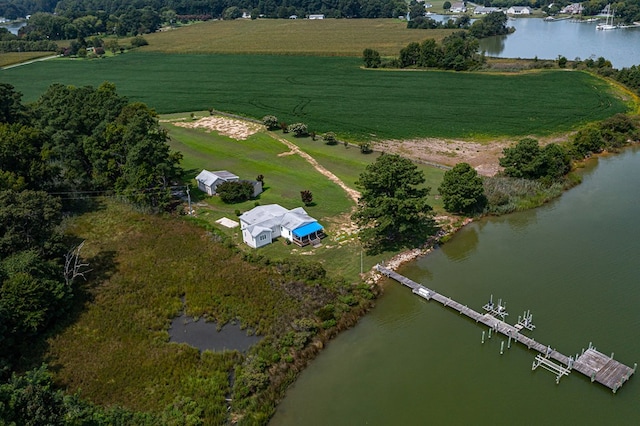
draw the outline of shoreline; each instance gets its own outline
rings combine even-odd
[[[441,244],[442,239],[446,237],[450,238],[467,225],[473,222],[474,218],[465,218],[460,224],[447,230],[442,229],[428,239],[421,247],[403,251],[395,255],[388,260],[382,262],[387,268],[395,271],[403,265],[407,263],[428,255]],[[369,277],[364,281],[371,284],[377,284],[384,276],[376,270],[375,265],[368,273]]]

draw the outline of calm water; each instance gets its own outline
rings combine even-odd
[[[640,422],[640,372],[616,394],[575,372],[556,385],[554,375],[544,370],[530,371],[535,354],[518,345],[499,355],[501,338],[494,338],[481,345],[482,327],[437,304],[420,299],[399,284],[389,282],[378,306],[353,329],[339,336],[310,366],[290,390],[270,423],[275,426],[295,425],[544,424],[634,424]],[[404,274],[479,310],[491,293],[506,300],[512,319],[525,309],[531,309],[537,328],[531,336],[567,354],[578,352],[591,341],[604,353],[614,352],[617,359],[629,365],[640,361],[640,261],[640,226],[636,223],[640,215],[640,149],[599,160],[586,174],[583,183],[549,205],[531,212],[477,222],[463,230],[441,249],[401,270]]]
[[[0,25],[1,26],[7,28],[12,34],[17,35],[20,28],[21,28],[26,25],[26,22],[11,22],[9,23],[4,23]]]
[[[207,322],[202,319],[195,320],[183,314],[173,319],[169,332],[171,342],[180,343],[185,343],[202,351],[207,350],[215,351],[236,350],[241,352],[245,352],[253,345],[260,341],[261,337],[253,334],[249,334],[237,324],[226,324],[218,331],[216,322]]]
[[[604,57],[610,60],[615,68],[629,67],[633,65],[640,65],[640,28],[621,29],[609,31],[599,31],[595,29],[596,23],[575,23],[568,20],[550,22],[535,18],[523,18],[508,21],[508,25],[516,28],[515,33],[505,36],[493,37],[481,40],[480,49],[486,51],[487,55],[508,58],[525,58],[554,59],[561,55],[571,60],[578,58],[582,59]]]

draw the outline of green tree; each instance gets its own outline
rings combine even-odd
[[[0,192],[0,259],[19,251],[28,250],[35,250],[42,254],[50,254],[59,252],[58,242],[60,237],[56,230],[61,220],[61,206],[59,200],[44,192],[27,190],[21,191],[6,190]]]
[[[379,52],[373,49],[368,48],[363,50],[363,59],[366,68],[378,68],[381,64],[381,58]]]
[[[267,115],[262,118],[263,125],[269,130],[273,130],[276,129],[280,127],[280,124],[277,117],[272,115]]]
[[[505,175],[512,177],[530,179],[534,180],[544,175],[544,163],[538,141],[532,138],[524,138],[517,143],[514,147],[504,148],[503,155],[499,160],[500,166],[504,167],[504,171]]]
[[[293,134],[297,137],[303,137],[308,135],[308,129],[306,124],[302,123],[294,123],[289,126],[288,127],[289,131],[293,132]]]
[[[336,137],[336,134],[332,132],[328,132],[323,135],[323,139],[327,145],[334,145],[338,143],[338,141]]]
[[[300,192],[301,197],[301,201],[307,206],[311,205],[313,202],[313,196],[311,191],[307,190],[304,190]]]
[[[450,0],[449,2],[448,0],[443,3],[443,10],[448,11],[448,10],[451,9],[451,5],[452,7]]]
[[[375,162],[368,165],[356,184],[362,191],[357,210],[352,217],[360,227],[359,237],[367,252],[372,254],[379,253],[385,250],[417,245],[425,241],[435,231],[435,225],[427,199],[430,189],[424,187],[425,177],[410,160],[396,155],[381,155]]]
[[[445,209],[449,212],[456,213],[471,214],[481,212],[485,207],[487,200],[484,194],[484,189],[482,180],[474,168],[467,163],[459,163],[453,168],[445,172],[442,183],[438,189],[442,197]]]
[[[420,44],[416,42],[411,42],[404,48],[400,52],[400,58],[401,67],[408,67],[413,66],[418,64],[420,60],[421,54]]]
[[[229,204],[242,202],[251,198],[253,194],[253,186],[249,182],[243,181],[232,181],[228,182],[224,182],[216,187],[216,192],[222,201]]]
[[[555,143],[550,143],[543,148],[541,152],[543,159],[543,165],[544,171],[543,177],[551,181],[560,179],[570,171],[571,167],[571,161],[566,149]]]
[[[12,85],[5,83],[0,83],[0,123],[10,123],[23,122],[25,118],[25,109],[21,102],[22,94],[16,91]]]

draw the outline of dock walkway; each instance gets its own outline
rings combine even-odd
[[[615,393],[635,372],[637,364],[632,368],[613,359],[613,355],[608,356],[598,351],[590,344],[588,349],[575,357],[565,355],[553,349],[548,345],[544,345],[531,338],[520,333],[521,329],[495,317],[488,313],[481,313],[409,279],[402,275],[381,265],[376,265],[377,270],[384,275],[412,289],[413,293],[427,300],[435,300],[442,305],[485,325],[495,332],[500,333],[512,340],[540,353],[535,359],[532,369],[542,366],[557,375],[556,383],[564,375],[568,375],[570,371],[575,370],[590,378],[592,382],[597,382],[611,389]]]

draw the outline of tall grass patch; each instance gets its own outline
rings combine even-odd
[[[304,122],[310,130],[319,133],[334,131],[341,139],[358,140],[434,137],[461,138],[542,135],[571,130],[580,124],[605,118],[629,109],[605,82],[584,72],[550,71],[512,75],[497,75],[432,71],[361,70],[358,58],[230,55],[170,55],[154,53],[130,52],[110,59],[91,61],[47,61],[3,72],[3,79],[25,94],[25,100],[34,100],[53,82],[76,85],[98,85],[105,80],[113,81],[121,93],[135,100],[144,102],[162,113],[216,109],[255,118],[271,113],[287,123]]]

